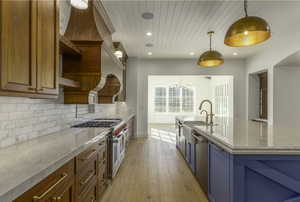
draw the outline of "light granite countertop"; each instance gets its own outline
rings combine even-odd
[[[61,131],[37,138],[18,144],[1,149],[0,150],[0,202],[9,202],[13,200],[48,176],[50,174],[83,151],[91,145],[110,133],[111,129],[109,128],[70,128]],[[104,118],[121,118],[123,123],[127,121],[135,115],[128,112],[120,115],[112,115]]]
[[[224,117],[216,117],[214,121],[216,125],[212,126],[198,125],[192,122],[195,121],[204,120],[203,117],[197,116],[192,117],[184,116],[175,117],[186,125],[190,127],[196,132],[228,152],[234,154],[242,154],[265,155],[269,154],[280,155],[300,155],[300,126],[273,125],[269,125],[266,123],[251,121],[245,121]]]

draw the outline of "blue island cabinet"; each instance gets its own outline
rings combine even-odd
[[[231,156],[226,152],[220,149],[220,148],[213,144],[209,143],[208,148],[208,156],[209,154],[208,163],[208,171],[209,169],[208,178],[209,183],[208,190],[208,196],[211,202],[229,202],[231,201],[230,188],[230,180],[231,182],[230,175],[230,166]]]
[[[211,143],[209,145],[209,198],[211,202],[300,202],[300,155],[237,155],[233,155],[221,149],[217,146]]]

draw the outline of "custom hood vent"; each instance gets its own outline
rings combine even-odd
[[[69,22],[64,36],[69,39],[81,52],[81,57],[76,58],[69,56],[64,56],[63,61],[63,77],[71,79],[80,82],[80,87],[75,89],[76,88],[65,87],[64,92],[65,103],[80,104],[93,104],[103,100],[107,103],[114,102],[115,98],[123,88],[122,85],[123,66],[113,53],[112,33],[115,31],[109,18],[100,0],[90,0],[89,3],[88,9],[84,10],[80,10],[75,8],[71,8],[71,12]],[[112,89],[114,90],[110,90],[110,84],[113,84]],[[118,90],[116,90],[115,85],[119,85]],[[101,95],[106,97],[106,98],[102,100]],[[104,92],[104,94],[102,95],[98,92]],[[102,87],[106,90],[101,91]],[[109,102],[106,100],[112,100]]]

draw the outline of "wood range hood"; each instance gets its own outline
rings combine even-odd
[[[124,66],[118,58],[114,55],[114,51],[112,39],[112,34],[115,30],[100,0],[90,0],[88,9],[84,10],[80,10],[75,8],[71,8],[71,13],[68,25],[64,36],[63,37],[69,40],[80,52],[80,56],[67,55],[63,55],[63,77],[80,83],[80,87],[75,88],[64,86],[64,99],[66,104],[84,104],[107,103],[114,103],[118,95],[122,92],[123,86],[123,74]]]

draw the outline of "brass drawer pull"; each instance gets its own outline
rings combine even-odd
[[[93,170],[88,172],[91,174],[83,181],[80,182],[81,187],[82,186],[89,182],[90,180],[94,175],[94,171]]]
[[[85,161],[90,159],[96,152],[96,149],[93,149],[92,151],[87,157],[79,159],[82,161]]]
[[[33,201],[37,201],[42,199],[43,198],[49,193],[58,185],[68,177],[68,174],[67,173],[63,173],[61,176],[61,178],[46,191],[41,195],[39,196],[33,196]]]
[[[60,196],[56,197],[53,197],[52,200],[55,201],[59,201],[63,198]]]
[[[41,88],[39,89],[37,90],[39,91],[43,91],[45,89]]]

